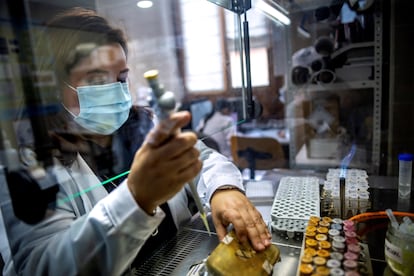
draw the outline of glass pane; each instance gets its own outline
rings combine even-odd
[[[185,67],[187,88],[191,94],[200,91],[220,90],[224,89],[224,78],[217,75],[218,74],[222,75],[223,68],[223,52],[220,27],[219,14],[219,8],[206,1],[181,1],[182,5],[182,19],[184,53],[185,57],[184,62]]]
[[[268,57],[267,53],[267,49],[263,48],[255,48],[250,50],[251,70],[251,79],[253,87],[258,86],[267,86],[269,83]],[[231,62],[232,82],[233,87],[241,87],[242,84],[241,79],[240,55],[239,52],[232,52],[230,58]]]
[[[200,265],[220,242],[216,233],[209,236],[191,200],[197,195],[213,209],[207,214],[210,225],[215,206],[234,201],[222,200],[213,204],[209,195],[243,195],[234,191],[213,194],[216,187],[231,184],[245,189],[250,202],[257,207],[265,221],[260,227],[272,226],[272,244],[282,247],[281,260],[274,267],[273,275],[297,275],[304,231],[286,231],[277,227],[270,206],[286,175],[300,178],[317,177],[315,194],[320,196],[311,206],[320,206],[320,215],[344,218],[341,223],[370,218],[372,214],[357,215],[367,211],[380,211],[380,217],[388,207],[413,219],[414,201],[412,188],[404,187],[412,196],[399,195],[399,154],[414,154],[414,111],[412,38],[414,34],[413,1],[399,0],[263,0],[289,18],[290,26],[274,20],[255,9],[262,0],[252,0],[252,8],[239,17],[209,0],[155,0],[148,9],[137,8],[137,0],[7,0],[0,2],[0,266],[3,275],[187,275],[192,264]],[[370,255],[373,266],[372,275],[386,275],[390,269],[384,256],[384,230],[389,220],[376,217],[357,226],[359,243],[366,240],[371,243],[363,259]],[[197,176],[181,179],[185,170],[198,162],[199,155],[192,146],[182,147],[170,143],[178,135],[189,135],[189,130],[208,146],[202,150],[203,172],[191,197],[186,184]],[[249,27],[251,91],[242,86],[242,67],[239,45],[243,38],[238,29],[239,21],[247,20]],[[350,184],[350,204],[339,204],[341,186],[355,181],[364,185],[361,190]],[[177,132],[166,120],[171,114],[184,117]],[[280,209],[287,215],[303,215],[301,211]],[[159,136],[152,136],[155,126],[163,129]],[[242,4],[247,1],[227,0],[228,5]],[[309,206],[302,201],[295,200],[301,210]],[[252,100],[246,96],[245,92],[252,92]],[[246,110],[252,113],[250,118],[245,117]],[[164,141],[154,145],[158,137]]]
[[[268,31],[266,27],[266,17],[256,9],[253,8],[247,11],[247,20],[249,24],[249,29],[250,39],[254,40],[256,37],[260,37],[268,35]],[[226,34],[227,38],[232,39],[238,39],[237,31],[238,29],[237,23],[236,23],[234,18],[235,14],[229,11],[225,11],[226,23],[226,27],[227,31]],[[244,15],[242,17],[244,20]]]
[[[200,75],[193,75],[187,79],[189,89],[192,91],[205,91],[207,87],[211,90],[222,90],[223,88],[223,78],[222,73],[210,73],[207,75],[204,74]]]

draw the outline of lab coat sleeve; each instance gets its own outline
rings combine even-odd
[[[229,160],[224,156],[216,151],[211,149],[205,145],[202,141],[197,142],[197,147],[200,152],[200,155],[203,162],[202,172],[199,176],[198,184],[197,188],[199,193],[205,200],[207,204],[210,202],[211,197],[216,189],[224,185],[232,185],[237,187],[242,191],[244,191],[242,176],[239,169]]]
[[[137,205],[124,181],[121,185],[110,194],[98,202],[91,211],[78,218],[73,213],[61,209],[57,210],[48,218],[34,226],[25,224],[12,216],[11,204],[2,203],[2,211],[4,222],[10,245],[15,269],[18,275],[121,275],[128,267],[145,241],[157,227],[165,215],[159,207],[154,216],[149,216]]]

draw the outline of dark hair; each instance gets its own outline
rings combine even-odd
[[[226,108],[231,109],[232,107],[231,102],[224,98],[221,98],[217,100],[216,105],[216,110],[218,111],[222,110]]]
[[[66,80],[72,68],[83,58],[89,55],[91,51],[97,47],[113,43],[119,43],[127,55],[128,52],[126,39],[123,32],[119,29],[114,27],[103,17],[99,15],[93,10],[78,7],[69,9],[58,14],[49,21],[46,25],[45,33],[38,43],[37,49],[41,52],[40,55],[48,64],[42,63],[39,69],[44,70],[49,66],[56,74],[60,86],[65,79]]]

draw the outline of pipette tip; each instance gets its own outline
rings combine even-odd
[[[200,211],[200,216],[205,226],[207,231],[208,231],[209,236],[211,236],[211,233],[207,218],[207,215],[205,213],[201,213]]]
[[[391,209],[386,209],[385,211],[391,222],[391,224],[393,227],[398,229],[399,225],[399,224]]]

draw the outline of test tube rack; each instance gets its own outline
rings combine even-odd
[[[308,221],[311,216],[320,216],[320,191],[318,178],[314,177],[292,177],[283,177],[280,181],[279,186],[272,205],[271,213],[272,223],[271,221],[272,230],[286,232],[288,236],[292,236],[299,232],[304,233]]]
[[[343,219],[347,219],[357,214],[366,212],[370,208],[368,176],[366,170],[354,169],[348,169],[344,176],[342,169],[329,169],[326,175],[326,179],[323,186],[321,195],[322,209],[323,214],[333,217],[340,217]],[[341,197],[341,180],[344,185],[343,193],[343,197]]]

